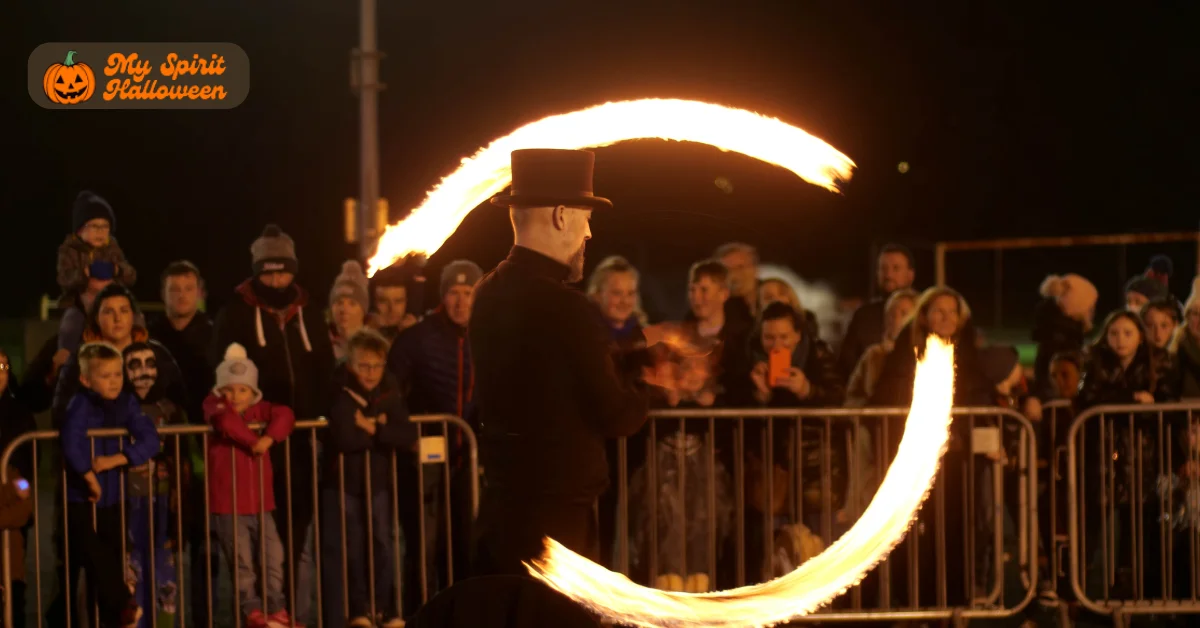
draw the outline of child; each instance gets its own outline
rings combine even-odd
[[[184,491],[188,490],[190,442],[187,437],[176,436],[178,443],[168,440],[160,453],[145,468],[129,470],[125,487],[128,507],[127,530],[127,578],[133,585],[138,605],[145,609],[156,603],[154,618],[162,625],[175,625],[178,608],[177,561],[179,548],[175,544],[178,514],[175,473],[180,473],[180,485]],[[126,379],[138,400],[142,410],[157,427],[187,424],[186,415],[181,407],[167,398],[165,386],[159,376],[158,358],[154,346],[147,342],[133,342],[122,352]],[[146,615],[138,628],[150,628],[151,617]]]
[[[120,352],[108,343],[87,343],[79,350],[80,382],[83,388],[73,397],[67,407],[61,430],[62,454],[67,473],[67,530],[69,535],[68,560],[75,569],[82,568],[86,574],[88,591],[98,606],[101,626],[136,626],[143,610],[137,605],[125,580],[120,552],[122,530],[121,475],[116,469],[126,465],[136,467],[146,463],[161,450],[159,437],[153,423],[142,411],[134,395],[124,390],[123,366]],[[89,438],[88,429],[123,428],[128,430],[129,436],[117,438]]]
[[[237,572],[237,590],[247,628],[292,625],[284,600],[283,549],[271,512],[276,509],[271,458],[266,455],[272,445],[288,438],[296,421],[289,407],[263,401],[258,384],[258,370],[241,345],[233,342],[227,349],[223,360],[216,370],[216,385],[203,404],[206,419],[217,433],[209,439],[208,452],[209,497],[214,528],[229,563]],[[265,610],[257,577],[264,567],[266,573]],[[266,422],[265,434],[258,436],[247,425]],[[259,555],[265,555],[266,565],[254,565]],[[260,537],[265,547],[258,547]]]
[[[1042,400],[1054,398],[1054,384],[1049,375],[1051,359],[1055,354],[1065,351],[1080,351],[1083,347],[1085,336],[1091,329],[1098,292],[1092,283],[1079,275],[1068,274],[1060,276],[1053,275],[1046,278],[1041,285],[1040,293],[1044,298],[1035,309],[1035,323],[1032,338],[1038,345],[1034,366],[1034,391]]]
[[[129,288],[136,282],[136,270],[126,259],[115,238],[110,235],[116,228],[115,215],[110,205],[100,196],[85,190],[78,195],[72,209],[72,231],[59,247],[57,265],[57,281],[64,294],[60,302],[69,303],[74,296],[84,291],[88,283],[90,264],[94,261],[108,261],[114,266],[114,279]]]
[[[395,603],[393,580],[393,521],[391,516],[392,464],[394,450],[411,451],[419,440],[417,426],[409,421],[407,407],[395,377],[385,371],[390,344],[378,331],[367,328],[357,332],[347,340],[347,362],[339,366],[334,377],[339,389],[330,412],[327,444],[334,455],[326,455],[326,468],[322,476],[324,509],[322,526],[323,566],[327,595],[325,605],[327,626],[338,627],[402,626]],[[373,557],[374,594],[369,589],[368,555]],[[342,557],[343,543],[349,551]],[[345,591],[349,599],[341,599]]]

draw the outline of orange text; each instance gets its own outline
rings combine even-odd
[[[144,60],[139,60],[137,52],[127,55],[121,53],[113,53],[108,57],[107,64],[102,71],[107,76],[113,76],[118,73],[126,74],[130,75],[135,82],[141,82],[152,69],[152,65],[150,61]]]
[[[194,54],[192,59],[181,59],[177,53],[170,53],[160,67],[161,74],[174,80],[183,75],[221,75],[225,72],[224,57],[213,53],[209,59],[200,58],[199,54]]]

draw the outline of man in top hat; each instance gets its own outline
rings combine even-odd
[[[508,256],[477,285],[468,333],[475,369],[475,397],[480,419],[480,458],[487,477],[479,511],[474,575],[526,574],[522,563],[541,556],[547,535],[593,561],[600,559],[596,501],[609,485],[604,439],[630,436],[640,429],[647,417],[647,385],[641,378],[644,352],[617,355],[593,307],[582,293],[564,284],[582,280],[585,242],[591,237],[589,222],[593,210],[611,208],[611,201],[592,195],[593,153],[587,151],[534,149],[513,151],[511,195],[492,198],[494,204],[508,207],[516,241]]]

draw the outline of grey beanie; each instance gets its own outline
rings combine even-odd
[[[240,344],[235,342],[229,345],[225,352],[223,361],[219,364],[216,370],[216,382],[213,390],[214,394],[220,395],[220,389],[233,384],[244,384],[253,390],[255,394],[254,404],[260,401],[263,396],[258,385],[258,370],[255,364],[249,359],[245,348]]]
[[[440,282],[440,295],[444,297],[451,288],[461,285],[474,286],[482,277],[483,273],[479,266],[470,260],[455,260],[446,265],[442,270]]]
[[[252,243],[251,248],[253,272],[255,276],[270,272],[288,272],[296,275],[298,268],[298,261],[293,240],[276,225],[270,224],[264,228],[261,236]]]
[[[354,260],[349,260],[343,263],[341,272],[335,280],[329,296],[329,306],[332,307],[340,298],[348,297],[359,303],[364,313],[369,312],[368,281],[360,264]]]

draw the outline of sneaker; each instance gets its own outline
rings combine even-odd
[[[266,628],[270,625],[266,616],[261,610],[254,610],[247,615],[245,620],[246,628]]]
[[[123,612],[121,618],[121,625],[127,628],[132,628],[136,627],[143,614],[142,608],[131,600],[130,604]]]
[[[303,624],[293,621],[286,609],[281,609],[267,617],[267,626],[270,628],[304,628]]]
[[[373,628],[374,624],[370,619],[364,616],[357,616],[349,621],[347,624],[347,628]]]

